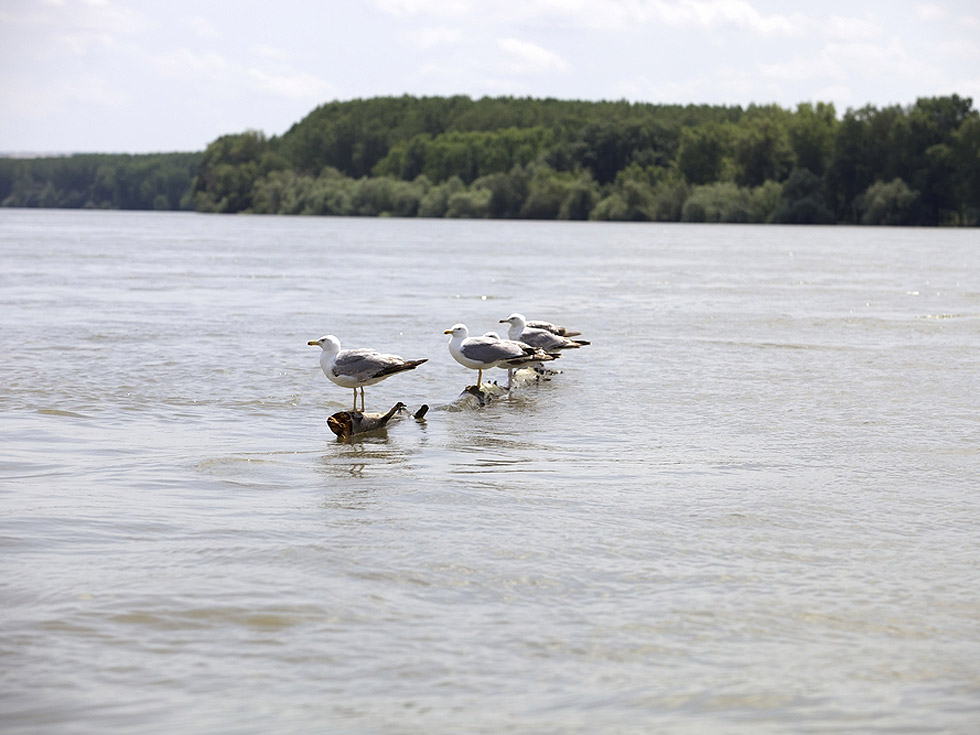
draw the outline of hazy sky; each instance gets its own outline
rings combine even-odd
[[[913,103],[917,97],[958,93],[980,103],[980,0],[851,0],[815,0],[809,3],[763,0],[266,0],[0,0],[0,152],[140,152],[201,150],[219,135],[253,129],[279,135],[322,102],[380,95],[498,95],[715,104],[775,103],[790,108],[803,101],[832,101],[840,114],[850,107]]]

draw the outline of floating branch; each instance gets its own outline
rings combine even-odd
[[[451,405],[461,408],[475,399],[477,407],[483,407],[498,399],[509,396],[514,390],[551,379],[555,375],[559,375],[561,371],[540,365],[536,365],[514,370],[510,377],[510,388],[499,385],[495,382],[484,382],[479,385],[468,385]]]
[[[406,405],[400,401],[385,413],[363,412],[355,410],[338,412],[327,418],[327,425],[339,440],[345,440],[355,435],[362,434],[382,429],[394,418],[403,412],[407,411]],[[428,411],[428,406],[423,404],[412,416],[420,422]]]
[[[490,383],[484,382],[479,388],[475,385],[466,386],[454,402],[436,409],[460,410],[475,401],[475,407],[483,407],[496,400],[510,395],[513,390],[547,380],[562,371],[539,365],[517,369],[512,373],[510,390],[494,382]],[[348,410],[337,412],[327,418],[326,423],[339,440],[344,441],[354,436],[382,430],[391,422],[398,419],[409,412],[405,403],[399,401],[391,409],[383,413]],[[429,409],[428,404],[422,404],[418,410],[410,414],[416,421],[423,422]]]

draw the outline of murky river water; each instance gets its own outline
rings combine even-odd
[[[975,733],[980,718],[980,233],[962,230],[464,222],[0,210],[0,604],[0,718],[5,733],[839,733]],[[560,358],[561,374],[481,409],[455,400],[476,375],[451,360],[443,331],[458,321],[481,333],[514,311],[579,328],[593,344]],[[366,390],[368,410],[386,410],[396,401],[432,407],[423,424],[408,418],[378,434],[339,444],[324,419],[350,405],[351,393],[326,381],[307,342],[327,332],[349,347],[369,346],[430,362]]]

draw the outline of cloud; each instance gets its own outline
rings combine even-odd
[[[130,101],[128,96],[103,77],[92,74],[84,74],[77,78],[72,78],[70,85],[65,86],[65,96],[77,103],[116,108],[122,108],[128,105]]]
[[[811,57],[796,56],[786,60],[769,64],[761,63],[757,65],[761,77],[765,79],[783,82],[794,81],[803,81],[818,78],[827,78],[837,80],[845,79],[847,75],[844,67],[832,58],[824,55],[815,58]]]
[[[0,27],[9,26],[10,30],[3,28],[1,37],[6,47],[19,42],[37,57],[55,56],[84,57],[122,48],[131,38],[147,29],[150,25],[143,15],[128,8],[111,5],[103,0],[91,0],[70,4],[52,0],[44,0],[34,3],[8,3],[9,7],[0,8]]]
[[[898,77],[934,79],[937,71],[930,65],[913,57],[906,49],[900,39],[892,38],[885,44],[877,44],[861,42],[849,43],[830,42],[822,51],[820,57],[828,62],[839,65],[847,74],[867,78],[889,79]]]
[[[194,34],[200,38],[211,39],[220,37],[220,33],[216,27],[206,18],[200,15],[197,15],[187,18],[186,23]]]
[[[137,11],[101,0],[89,0],[76,7],[80,11],[76,16],[59,14],[59,21],[65,19],[82,27],[97,31],[118,34],[133,34],[146,30],[149,26],[147,19]]]
[[[260,46],[255,49],[260,56],[271,59],[271,64],[280,68],[273,70],[239,64],[214,51],[196,52],[182,48],[152,58],[151,63],[163,77],[210,81],[232,87],[236,86],[257,89],[283,98],[318,100],[336,91],[332,83],[305,72],[297,72],[281,63],[284,51],[266,46]]]
[[[889,104],[901,101],[902,90],[911,91],[912,96],[958,92],[962,94],[971,87],[968,79],[953,80],[935,61],[936,56],[911,53],[899,38],[893,38],[884,43],[853,42],[845,43],[833,41],[827,44],[814,56],[798,55],[784,62],[758,65],[760,80],[772,82],[785,95],[792,90],[799,90],[800,99],[834,102],[840,111],[851,105],[868,103]],[[872,84],[878,96],[861,98],[861,90]]]
[[[858,102],[851,87],[845,84],[831,84],[826,86],[815,89],[809,97],[809,101],[833,102],[837,108],[836,113],[842,113],[846,107]]]
[[[635,101],[655,102],[671,104],[688,104],[694,101],[710,99],[720,104],[744,104],[745,100],[754,96],[759,99],[759,82],[756,75],[726,65],[708,70],[704,73],[679,80],[663,77],[652,79],[642,76],[621,80],[612,86],[613,98],[622,98]]]
[[[950,39],[945,39],[935,47],[935,55],[942,55],[955,60],[966,68],[980,68],[980,47],[973,38],[962,37]]]
[[[523,74],[530,73],[545,73],[553,71],[564,71],[567,67],[566,62],[558,55],[535,44],[514,38],[502,38],[497,41],[499,47],[508,53],[509,57],[504,64],[505,70],[511,73]]]
[[[426,49],[443,44],[455,44],[460,42],[463,37],[462,29],[453,27],[441,26],[435,27],[426,27],[410,33],[409,37],[417,47]]]
[[[55,43],[73,57],[82,57],[98,51],[116,48],[116,38],[112,34],[86,31],[80,31],[73,33],[61,33],[52,37]]]
[[[149,58],[150,63],[163,76],[175,78],[204,78],[214,81],[222,81],[227,79],[232,69],[232,65],[221,55],[214,51],[200,52],[192,51],[186,48],[178,48],[167,53]]]
[[[827,43],[818,51],[799,54],[771,63],[757,63],[756,68],[761,78],[778,82],[803,82],[813,80],[827,80],[836,84],[842,83],[855,74],[857,69],[866,64],[873,64],[878,67],[886,57],[897,58],[894,48],[890,53],[885,47],[862,41],[850,42],[831,41]]]
[[[396,17],[416,16],[459,17],[469,15],[481,5],[463,0],[374,0],[374,4],[382,11]]]
[[[268,45],[269,44],[260,43],[251,47],[251,51],[263,58],[278,61],[284,61],[291,58],[294,55],[289,51],[280,47]]]
[[[928,21],[941,20],[948,17],[948,11],[943,7],[935,3],[924,3],[916,6],[915,10],[916,16],[922,20]]]
[[[846,17],[834,15],[829,17],[823,25],[825,33],[831,37],[843,40],[865,40],[880,36],[883,30],[881,25],[867,18]]]
[[[263,91],[279,96],[293,99],[320,100],[335,93],[335,86],[324,80],[304,72],[294,73],[275,74],[258,69],[250,68],[247,73],[256,86]]]
[[[751,3],[746,0],[689,0],[677,3],[657,2],[652,4],[665,20],[676,22],[683,25],[695,25],[705,27],[731,26],[760,35],[796,35],[800,30],[798,20],[793,20],[783,14],[764,15],[755,9]]]
[[[488,3],[483,0],[374,0],[375,6],[384,13],[397,17],[436,17],[469,18],[478,23],[512,26],[519,23],[534,22],[552,27],[569,26],[592,31],[624,31],[647,25],[705,28],[730,27],[760,35],[794,36],[801,34],[807,22],[801,15],[767,14],[759,12],[749,0],[625,0],[618,2],[607,0],[498,0]]]
[[[526,0],[526,4],[536,8],[540,15],[566,19],[580,27],[592,30],[619,31],[633,29],[639,26],[662,25],[678,28],[708,28],[731,27],[758,35],[773,36],[796,36],[802,33],[808,22],[801,15],[762,14],[747,0],[652,0],[633,2],[610,3],[606,0],[577,0],[569,3],[559,0]]]

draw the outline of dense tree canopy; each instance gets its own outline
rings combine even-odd
[[[38,159],[0,158],[0,205],[10,207],[149,209],[167,210],[188,209],[192,207],[191,190],[201,153],[172,153],[149,155],[112,155],[90,154]]]
[[[466,217],[656,221],[968,225],[980,224],[980,118],[970,99],[953,96],[918,99],[913,105],[849,109],[839,118],[832,104],[803,102],[794,111],[774,106],[688,106],[518,98],[398,97],[332,102],[318,107],[281,136],[269,138],[256,131],[221,136],[202,153],[147,156],[78,156],[30,160],[0,159],[0,201],[6,206],[34,206],[193,209],[200,211],[376,216]]]

